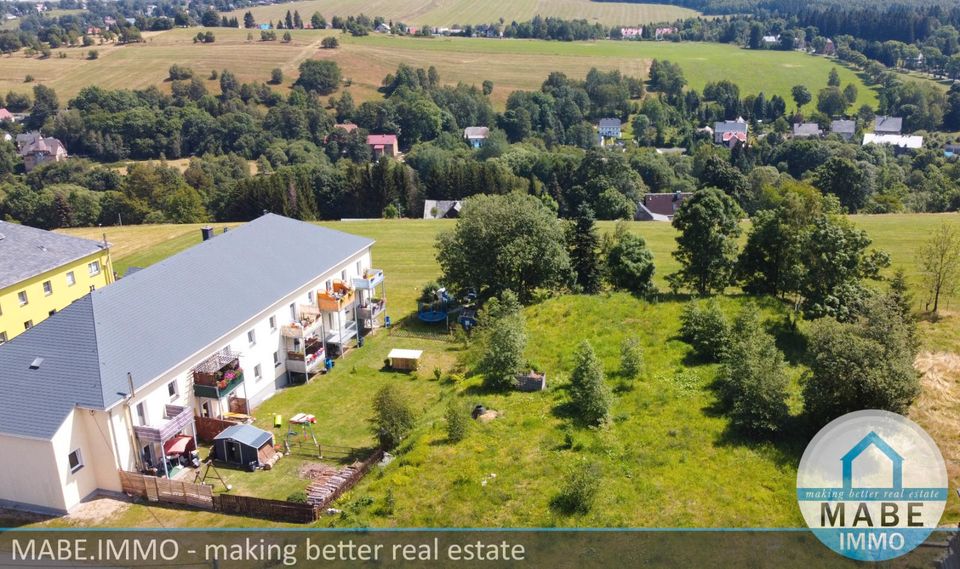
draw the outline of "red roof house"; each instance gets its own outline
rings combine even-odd
[[[375,134],[367,136],[367,144],[371,148],[375,160],[385,155],[395,158],[398,154],[398,143],[396,135],[380,135]]]

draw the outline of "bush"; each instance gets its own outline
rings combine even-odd
[[[641,295],[649,295],[655,293],[656,289],[652,281],[655,269],[652,255],[643,238],[628,231],[625,225],[618,224],[614,239],[606,254],[605,260],[607,279],[613,287]]]
[[[571,378],[570,392],[576,409],[580,418],[587,424],[597,424],[602,422],[607,418],[611,401],[610,391],[605,382],[604,374],[600,363],[592,347],[585,339],[580,344],[575,354],[575,365]]]
[[[620,367],[620,373],[624,378],[633,379],[642,373],[644,365],[643,353],[640,341],[634,337],[623,339],[620,349],[621,356]]]
[[[297,490],[292,493],[288,496],[286,500],[293,503],[303,504],[307,503],[307,494],[305,490]]]
[[[455,443],[464,439],[466,435],[469,424],[469,419],[468,415],[464,409],[453,400],[448,405],[445,413],[447,437],[450,442]]]
[[[24,79],[25,84],[26,83],[29,83],[34,81],[34,77],[32,75],[28,74],[27,74]]]
[[[321,47],[325,49],[334,49],[339,47],[339,41],[336,37],[332,36],[324,37],[321,43]]]
[[[341,71],[336,62],[325,60],[307,60],[300,64],[299,69],[300,75],[294,85],[302,87],[308,91],[316,92],[321,95],[327,95],[338,89],[341,79]]]
[[[383,217],[387,219],[400,219],[400,209],[394,204],[392,203],[387,205],[384,209],[383,213]]]
[[[595,501],[600,488],[602,475],[599,465],[592,463],[576,467],[569,472],[566,477],[560,491],[553,499],[551,504],[554,508],[564,514],[583,514],[589,512]]]
[[[99,54],[98,50],[89,50],[88,52],[87,59],[91,60],[95,60],[99,58]]]
[[[773,433],[781,427],[788,415],[788,400],[789,379],[786,372],[783,355],[776,346],[774,338],[765,331],[758,311],[750,305],[737,318],[732,329],[731,340],[718,380],[722,399],[727,406],[732,425],[738,430],[758,434]]]
[[[192,78],[194,74],[193,70],[191,68],[177,64],[173,64],[168,71],[169,78],[171,81],[182,80],[187,80]]]
[[[683,309],[681,316],[681,338],[692,345],[697,356],[706,361],[717,362],[722,359],[729,341],[729,326],[726,318],[716,301],[710,299],[704,307],[700,302],[689,304]]]
[[[271,72],[271,76],[270,83],[276,85],[280,85],[283,81],[283,74],[282,69],[278,68],[274,68]]]
[[[373,404],[374,416],[372,420],[372,430],[379,439],[381,446],[386,450],[390,450],[396,447],[409,433],[415,423],[414,413],[408,403],[400,394],[394,385],[386,385],[376,393]]]
[[[524,362],[524,353],[527,341],[526,323],[515,296],[509,290],[503,293],[503,300],[493,299],[489,302],[486,311],[488,322],[484,328],[483,340],[484,354],[478,364],[478,370],[484,377],[484,385],[492,389],[502,390],[514,388],[516,380],[516,373],[520,371]]]

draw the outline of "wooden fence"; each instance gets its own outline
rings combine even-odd
[[[316,521],[322,512],[310,504],[258,498],[247,496],[227,494],[219,494],[214,497],[213,506],[214,510],[222,513],[296,523],[310,523]]]
[[[213,490],[211,485],[193,483],[146,475],[133,472],[121,471],[120,476],[123,493],[142,497],[151,502],[161,502],[192,506],[205,509],[214,509]]]
[[[383,448],[378,448],[374,453],[363,461],[357,464],[340,471],[343,479],[331,492],[325,492],[323,498],[319,501],[313,502],[319,514],[339,497],[357,484],[375,464],[379,463],[383,459],[384,453]]]
[[[212,442],[217,435],[227,428],[238,423],[210,417],[194,417],[197,438],[204,442]]]

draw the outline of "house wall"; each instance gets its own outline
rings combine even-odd
[[[89,410],[76,408],[67,418],[51,440],[56,473],[61,483],[65,507],[68,511],[99,489],[120,491],[119,475],[111,447],[111,440],[108,432],[101,433],[97,427],[102,426],[96,415]],[[79,448],[83,466],[73,473],[69,464],[69,454]]]
[[[99,288],[113,282],[113,268],[108,251],[100,251],[74,262],[40,274],[0,290],[0,334],[5,331],[8,341],[26,330],[24,323],[31,320],[34,326],[47,318],[51,310],[61,310],[77,299],[87,294],[92,286]],[[97,275],[89,275],[88,264],[94,261],[99,262],[100,270]],[[28,304],[21,306],[17,295],[21,290],[27,292]],[[73,271],[76,282],[71,286],[67,284],[66,273]],[[49,280],[52,287],[52,293],[48,295],[44,294],[43,283]]]
[[[67,509],[63,488],[54,456],[53,444],[49,441],[32,439],[0,434],[0,445],[7,459],[0,471],[0,506],[14,506],[49,513],[64,513]]]

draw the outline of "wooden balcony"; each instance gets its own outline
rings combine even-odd
[[[197,366],[193,369],[194,391],[195,396],[217,399],[229,395],[244,381],[244,375],[239,363],[239,355],[225,350],[215,354]]]
[[[335,281],[330,291],[325,290],[319,291],[316,297],[317,304],[320,310],[326,312],[335,312],[343,310],[351,305],[356,299],[356,294],[354,289],[341,281]]]

